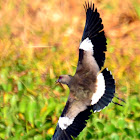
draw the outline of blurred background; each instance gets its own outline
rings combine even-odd
[[[81,39],[85,22],[85,11],[83,7],[85,0],[71,0],[67,1],[61,0],[5,0],[0,2],[0,140],[50,140],[54,132],[58,119],[61,114],[66,102],[69,92],[66,86],[55,85],[55,81],[60,74],[74,74],[76,69],[78,57],[78,51],[79,43]],[[116,81],[116,92],[118,97],[125,99],[126,104],[120,102],[114,98],[115,101],[125,105],[123,107],[117,106],[112,103],[105,109],[98,113],[93,113],[88,121],[87,126],[80,134],[76,140],[92,140],[96,139],[107,140],[136,140],[140,139],[140,85],[140,0],[94,0],[95,7],[97,7],[103,22],[108,44],[107,49],[105,67],[107,67],[111,70]]]

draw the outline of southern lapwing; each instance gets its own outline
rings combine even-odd
[[[59,118],[57,126],[54,134],[52,138],[52,140],[72,140],[72,137],[77,137],[82,130],[83,130],[86,125],[86,120],[88,120],[90,115],[92,114],[91,110],[93,110],[93,112],[98,112],[107,106],[110,102],[114,102],[112,100],[114,96],[115,90],[115,81],[112,76],[111,72],[107,69],[101,70],[104,64],[105,58],[106,44],[107,46],[105,34],[103,30],[103,26],[102,21],[99,14],[95,8],[94,10],[94,4],[85,3],[84,7],[86,12],[86,21],[84,30],[82,38],[80,43],[79,50],[79,58],[76,72],[74,76],[66,75],[61,75],[57,81],[57,82],[68,85],[70,91],[68,99],[65,107],[60,118]]]

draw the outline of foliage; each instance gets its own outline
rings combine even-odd
[[[22,0],[24,1],[9,0],[4,1],[0,1],[0,15],[1,19],[0,26],[0,139],[5,140],[20,140],[24,139],[35,140],[50,140],[54,132],[59,116],[60,116],[66,102],[69,91],[67,87],[54,84],[60,74],[74,74],[77,65],[78,47],[82,33],[85,21],[85,14],[82,5],[85,1],[76,1],[72,0],[63,2],[59,0],[49,1],[38,0],[32,1]],[[132,0],[123,2],[119,0],[113,1],[109,0],[97,1],[94,2],[101,14],[105,28],[106,35],[108,39],[108,52],[106,53],[107,59],[105,66],[111,70],[116,80],[116,90],[117,96],[125,99],[126,103],[123,107],[117,106],[112,103],[106,108],[99,113],[93,113],[88,121],[87,126],[76,139],[81,140],[103,139],[106,140],[135,140],[140,139],[140,129],[139,125],[140,119],[140,97],[139,93],[140,89],[139,85],[140,77],[139,73],[140,69],[140,47],[140,38],[139,34],[140,30],[140,1]],[[117,98],[113,100],[117,102]]]

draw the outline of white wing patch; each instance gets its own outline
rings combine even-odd
[[[58,121],[59,127],[63,130],[67,128],[67,127],[73,123],[74,119],[70,119],[67,117],[60,117]]]
[[[97,77],[97,89],[95,93],[93,93],[92,100],[91,104],[93,105],[96,104],[103,95],[105,91],[105,82],[104,77],[102,73],[100,73]]]
[[[82,41],[79,48],[80,49],[87,51],[92,51],[93,53],[93,48],[94,46],[89,38],[88,37]]]

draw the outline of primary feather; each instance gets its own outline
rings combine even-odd
[[[83,41],[87,38],[89,38],[91,41],[94,47],[93,50],[94,48],[94,53],[93,55],[100,69],[103,67],[105,58],[106,44],[107,46],[105,34],[103,30],[102,18],[101,20],[100,15],[97,11],[97,9],[94,9],[94,4],[85,3],[84,8],[85,6],[86,16],[86,21],[84,30],[82,38],[82,42]]]

